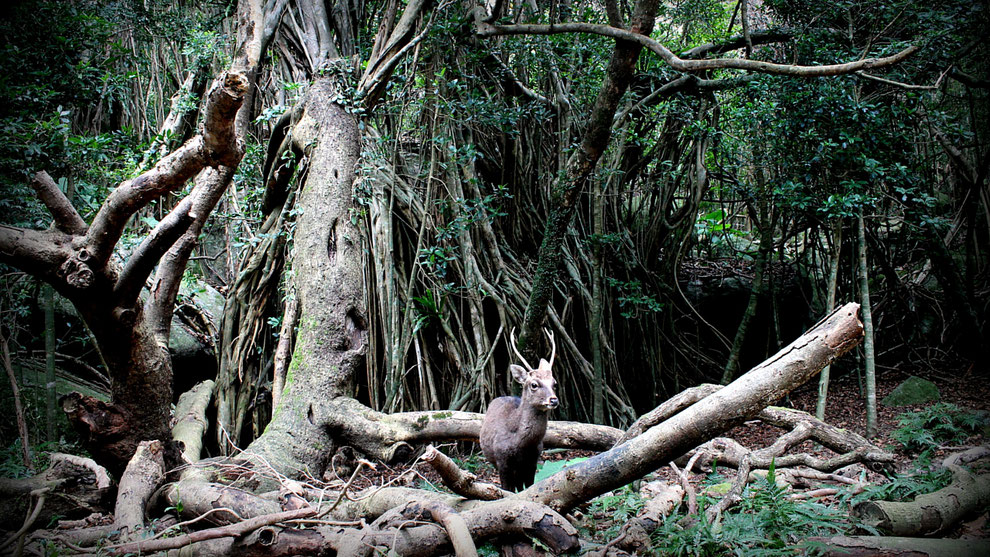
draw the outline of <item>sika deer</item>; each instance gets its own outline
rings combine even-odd
[[[559,401],[555,394],[555,381],[552,376],[552,366],[555,355],[555,346],[553,334],[544,329],[551,343],[550,361],[541,359],[538,368],[531,367],[517,350],[513,331],[510,335],[511,347],[525,367],[514,364],[510,365],[511,374],[516,381],[522,384],[522,397],[504,396],[492,401],[484,418],[480,434],[480,444],[485,457],[497,467],[503,489],[511,491],[518,491],[533,483],[538,459],[542,451],[543,441],[547,427],[549,411],[558,406]]]

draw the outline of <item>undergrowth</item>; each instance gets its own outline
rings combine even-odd
[[[970,411],[949,403],[939,402],[918,411],[902,413],[897,420],[900,426],[891,433],[891,438],[900,444],[905,452],[917,454],[926,457],[945,444],[954,444],[963,442],[971,436],[980,433],[982,429],[990,424],[986,413]]]
[[[704,510],[717,502],[725,490],[709,489],[728,480],[717,473],[709,475],[698,487],[698,514],[687,518],[683,508],[665,517],[652,536],[654,554],[681,556],[763,556],[813,554],[821,549],[820,545],[804,540],[816,536],[831,536],[851,530],[853,525],[846,513],[813,501],[791,499],[785,488],[777,485],[772,467],[768,474],[745,488],[741,502],[713,521],[707,520]],[[591,509],[595,516],[614,516],[613,522],[608,526],[595,524],[585,533],[602,541],[614,539],[622,525],[642,510],[644,500],[628,486],[593,501]]]

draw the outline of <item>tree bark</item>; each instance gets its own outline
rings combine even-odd
[[[876,436],[877,429],[876,370],[872,313],[870,299],[866,245],[865,224],[862,208],[858,216],[858,274],[863,318],[864,338],[864,355],[866,394],[866,437]]]
[[[332,79],[322,78],[312,84],[300,118],[293,131],[293,137],[303,146],[312,145],[310,169],[298,195],[297,206],[300,210],[295,230],[295,288],[300,314],[299,329],[282,400],[264,434],[251,444],[246,451],[278,470],[321,474],[335,447],[334,432],[327,426],[331,402],[338,397],[352,395],[354,377],[364,364],[367,331],[363,294],[363,275],[360,232],[352,219],[352,187],[361,143],[356,118],[333,101],[337,92]]]
[[[990,474],[976,475],[954,466],[954,481],[948,486],[932,493],[918,496],[910,502],[870,501],[856,505],[853,510],[853,514],[863,519],[865,523],[876,528],[885,533],[897,536],[935,536],[952,528],[966,515],[985,509],[990,503]]]
[[[831,311],[835,305],[838,274],[841,253],[842,235],[842,217],[836,217],[833,226],[833,247],[829,264],[829,272],[826,290],[826,306],[825,311]],[[826,366],[822,371],[820,377],[817,403],[815,416],[820,420],[824,419],[826,406],[830,372],[830,366]]]
[[[811,538],[810,541],[822,543],[826,546],[824,555],[828,557],[874,557],[879,555],[885,557],[941,557],[945,556],[962,557],[981,557],[990,554],[990,542],[982,540],[943,539],[901,537],[865,536],[838,536],[830,538]]]
[[[120,479],[114,514],[114,529],[120,531],[120,537],[126,540],[138,538],[145,525],[146,508],[151,497],[165,476],[165,467],[162,441],[142,441]]]

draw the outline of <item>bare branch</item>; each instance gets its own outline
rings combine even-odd
[[[872,75],[858,70],[855,74],[860,77],[880,83],[906,90],[936,90],[938,87],[934,85],[920,85],[904,83]]]
[[[114,288],[115,303],[119,306],[129,306],[136,300],[147,278],[166,252],[184,234],[196,217],[191,211],[194,193],[185,198],[163,219],[130,256],[121,273],[120,278]]]
[[[47,172],[41,171],[36,173],[30,183],[39,198],[49,210],[54,218],[55,226],[60,230],[68,234],[85,234],[87,225],[55,182]]]
[[[91,266],[95,268],[103,267],[109,259],[113,249],[119,239],[128,220],[136,211],[157,197],[181,187],[204,167],[221,165],[236,166],[243,152],[236,140],[234,117],[242,102],[247,89],[247,79],[243,74],[230,72],[221,80],[215,83],[208,94],[204,133],[195,137],[164,158],[153,168],[133,179],[123,182],[107,199],[96,216],[87,234],[87,240],[93,260]]]
[[[525,24],[513,25],[496,25],[478,21],[476,28],[478,35],[484,37],[508,35],[547,35],[573,33],[595,34],[636,43],[648,49],[656,54],[675,70],[689,72],[717,69],[737,69],[777,75],[789,75],[803,77],[815,77],[847,74],[862,70],[886,67],[900,62],[918,50],[918,46],[911,46],[891,56],[880,58],[868,58],[847,63],[817,66],[782,64],[746,59],[726,58],[695,60],[686,60],[676,55],[661,43],[647,36],[634,32],[605,25],[585,23],[566,23],[550,25]]]

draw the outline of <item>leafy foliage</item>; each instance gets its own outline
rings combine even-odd
[[[867,485],[863,491],[855,494],[847,492],[839,499],[852,505],[860,502],[872,500],[901,501],[907,501],[912,500],[918,495],[934,492],[949,485],[952,480],[952,474],[950,470],[940,467],[920,466],[909,472],[894,475],[887,483]]]
[[[695,520],[687,520],[681,515],[672,513],[655,532],[653,536],[656,549],[666,555],[792,555],[804,551],[812,551],[814,547],[802,543],[807,537],[833,535],[848,530],[850,525],[844,513],[813,501],[791,499],[784,488],[777,485],[772,467],[770,473],[744,489],[741,503],[710,523],[703,512],[699,512]],[[709,496],[702,494],[699,498],[699,509],[716,502]],[[707,486],[724,481],[719,475],[712,475],[706,481]]]
[[[900,443],[903,449],[909,452],[927,454],[948,443],[960,443],[990,424],[990,420],[985,412],[968,411],[950,403],[939,402],[920,410],[901,414],[898,420],[901,426],[891,433],[892,439]]]

